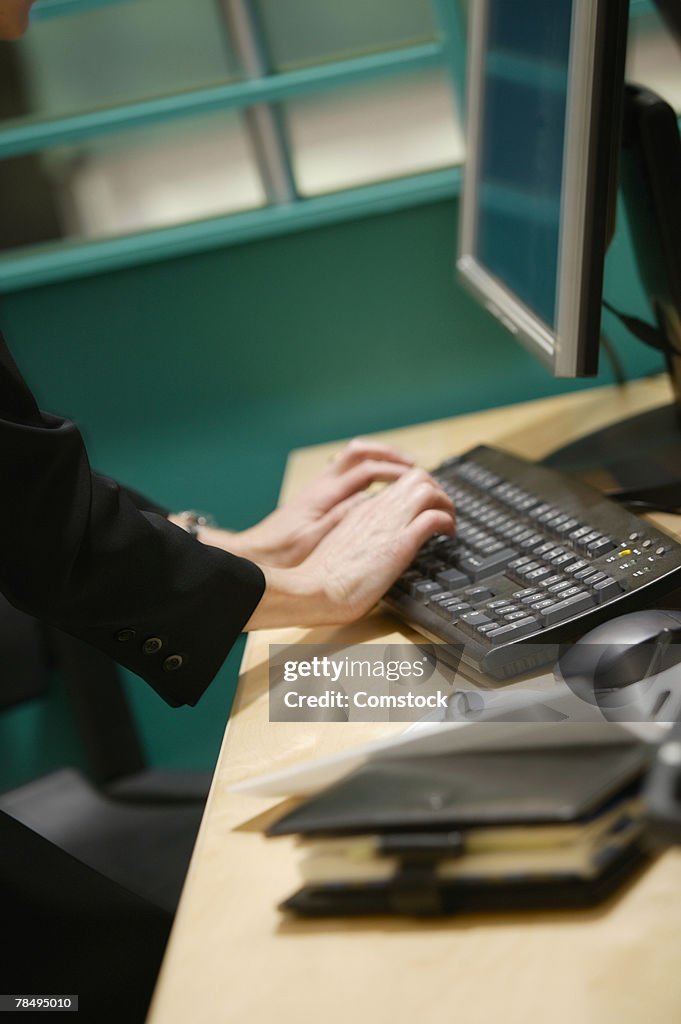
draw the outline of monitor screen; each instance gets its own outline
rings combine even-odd
[[[613,220],[628,6],[625,0],[477,0],[470,8],[467,146],[458,266],[466,282],[508,329],[559,376],[587,375],[597,370],[603,261]]]

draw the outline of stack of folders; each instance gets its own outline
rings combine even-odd
[[[588,906],[608,898],[645,859],[640,785],[650,758],[644,746],[630,743],[612,746],[457,754],[372,761],[271,824],[268,835],[297,834],[300,838],[302,888],[286,901],[283,908],[308,916],[390,913],[421,915]]]

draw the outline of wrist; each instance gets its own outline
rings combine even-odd
[[[286,539],[278,538],[267,528],[271,517],[267,517],[265,520],[236,534],[230,534],[227,549],[243,556],[260,565],[265,565],[282,568],[290,567],[298,563],[299,559],[292,562]],[[229,546],[232,540],[236,546]]]
[[[242,534],[238,532],[212,526],[204,526],[199,528],[198,538],[203,544],[216,547],[238,556],[250,558],[250,553],[242,543]]]
[[[266,584],[264,594],[245,627],[246,631],[294,626],[307,627],[317,625],[331,624],[335,621],[325,589],[319,583],[315,576],[299,567],[291,568],[282,568],[260,565]]]

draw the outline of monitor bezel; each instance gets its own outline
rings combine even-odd
[[[478,0],[469,7],[470,26],[469,31],[467,98],[467,146],[462,197],[457,269],[466,285],[499,321],[557,377],[587,376],[597,373],[603,269],[616,186],[616,170],[623,87],[627,12],[626,0],[573,0],[568,62],[566,117],[561,197],[555,328],[551,328],[510,289],[477,259],[475,247],[484,79],[484,49],[490,0]]]

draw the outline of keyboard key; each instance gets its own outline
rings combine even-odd
[[[595,557],[608,553],[617,546],[611,538],[606,537],[602,537],[589,543],[587,547],[589,554]]]
[[[440,594],[444,588],[438,583],[434,581],[424,581],[426,582],[412,584],[410,592],[411,596],[418,600],[427,601],[431,595]]]
[[[484,624],[477,626],[476,632],[484,636],[488,633],[499,627],[499,622],[494,620]]]
[[[551,570],[544,566],[540,566],[540,567],[531,571],[521,570],[521,573],[528,582],[532,582],[539,581],[550,574]]]
[[[530,606],[533,611],[538,612],[548,607],[552,606],[556,603],[553,597],[549,598],[545,597],[544,598],[535,600],[530,603]]]
[[[534,557],[550,557],[551,553],[557,554],[559,550],[554,542],[546,542],[532,552]]]
[[[540,581],[542,589],[545,590],[550,587],[561,581],[564,577],[560,574],[555,573],[544,578]]]
[[[452,537],[447,534],[438,534],[430,539],[421,550],[431,550],[436,551],[441,545],[449,543],[452,541]]]
[[[571,585],[572,581],[563,579],[559,582],[554,584],[548,588],[548,594],[558,594],[560,593]]]
[[[508,598],[500,598],[489,601],[486,606],[490,611],[495,611],[502,608],[510,606],[511,602]],[[513,594],[514,598],[518,595],[514,595]]]
[[[434,549],[434,553],[436,553],[437,557],[446,561],[450,561],[457,556],[461,546],[459,541],[457,538],[447,537],[446,539],[438,543],[437,547]]]
[[[448,602],[436,603],[430,605],[430,610],[434,612],[439,617],[451,622],[457,621],[462,615],[472,610],[470,604],[463,602],[452,601]]]
[[[527,532],[527,528],[524,523],[522,524],[515,524],[500,531],[504,538],[508,540],[514,540]]]
[[[565,513],[560,513],[551,517],[547,520],[543,520],[546,526],[553,532],[558,532],[558,529],[563,525],[571,521],[569,516]]]
[[[539,627],[539,622],[534,616],[529,616],[512,623],[508,623],[495,630],[491,630],[487,635],[487,639],[496,644],[508,642],[528,635],[536,631]]]
[[[591,568],[589,564],[584,559],[579,559],[563,567],[562,572],[573,575],[582,570],[582,569]]]
[[[589,546],[593,541],[601,540],[601,535],[597,531],[593,531],[583,536],[577,543],[578,547],[585,552],[589,550]]]
[[[513,570],[518,569],[531,563],[532,559],[528,556],[521,556],[511,562],[510,562],[508,567]]]
[[[606,578],[606,573],[601,571],[597,571],[585,577],[582,581],[584,585],[592,587],[597,583],[601,581]]]
[[[460,621],[461,627],[472,627],[476,628],[483,625],[491,623],[493,620],[482,611],[472,611],[462,615]]]
[[[576,560],[576,556],[571,553],[566,553],[551,559],[551,563],[554,567],[559,568],[563,571],[565,566]]]
[[[466,600],[473,604],[481,604],[491,599],[495,596],[487,587],[478,587],[466,590],[464,595]]]
[[[556,509],[548,504],[544,503],[536,506],[529,512],[529,517],[538,521],[545,515],[551,513],[557,513]]]
[[[557,526],[554,527],[555,531],[559,536],[563,536],[567,535],[579,525],[577,520],[574,518],[569,518],[562,522]]]
[[[415,569],[420,572],[429,579],[434,577],[439,572],[449,567],[447,563],[433,557],[428,557],[422,558],[420,556],[414,564]]]
[[[537,520],[541,525],[547,526],[554,520],[559,518],[562,514],[559,509],[558,509],[553,506],[547,506],[546,511],[540,515],[539,515]]]
[[[489,520],[488,525],[490,529],[497,531],[502,530],[505,526],[509,526],[514,522],[509,516],[504,513],[498,513]]]
[[[581,590],[578,594],[564,600],[558,602],[542,610],[541,615],[543,623],[547,626],[550,626],[579,614],[593,607],[595,603],[594,597],[590,594]]]
[[[520,543],[520,547],[524,550],[537,550],[537,546],[543,541],[543,535],[533,532],[529,536],[524,539],[516,538],[516,541]]]
[[[487,555],[472,555],[460,560],[461,569],[469,575],[473,583],[500,572],[517,556],[517,551],[509,548],[504,548]]]
[[[490,539],[483,544],[480,544],[478,548],[478,552],[486,556],[490,556],[501,550],[504,546],[502,542],[494,539]],[[517,553],[515,550],[514,555]]]
[[[594,570],[592,566],[587,564],[586,568],[581,569],[577,572],[573,574],[575,579],[583,580],[587,577],[592,574]]]
[[[414,570],[408,570],[396,581],[395,585],[398,589],[409,593],[412,585],[421,582],[425,582],[425,579],[421,573]]]
[[[457,589],[469,585],[471,581],[470,578],[458,569],[454,568],[443,571],[437,574],[436,578],[439,583],[451,589]]]
[[[605,577],[607,578],[595,584],[593,588],[593,592],[600,605],[618,596],[624,592],[624,588],[614,579],[610,577]]]
[[[481,532],[471,525],[466,523],[459,523],[457,529],[457,535],[460,541],[464,542],[468,545],[473,545],[477,537],[481,535]]]

